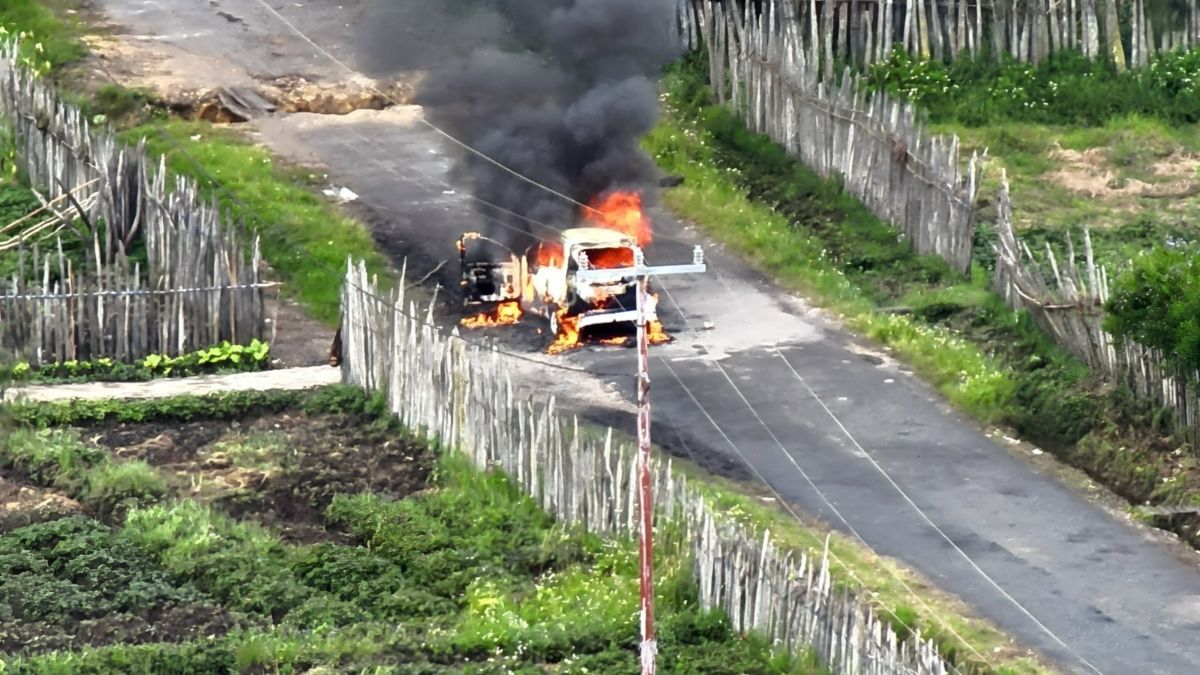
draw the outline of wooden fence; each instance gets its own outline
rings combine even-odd
[[[980,160],[973,154],[964,171],[959,163],[958,139],[926,135],[914,107],[881,94],[868,95],[857,77],[846,75],[839,86],[820,76],[817,61],[807,56],[800,37],[804,28],[792,2],[765,0],[760,5],[745,3],[739,13],[736,3],[715,3],[704,0],[681,0],[679,32],[691,49],[707,48],[712,88],[719,102],[730,104],[753,131],[765,133],[821,176],[841,175],[846,190],[860,199],[873,213],[897,227],[920,253],[937,254],[963,273],[970,271],[973,230],[973,204],[979,182]]]
[[[795,37],[808,62],[819,64],[826,78],[831,80],[836,63],[861,68],[886,59],[897,48],[915,57],[947,61],[979,55],[1038,63],[1056,51],[1075,50],[1092,59],[1110,59],[1120,67],[1146,67],[1155,53],[1176,48],[1200,47],[1200,13],[1195,0],[1170,3],[1147,0],[1015,0],[1002,1],[952,0],[799,0],[793,3],[800,30]],[[746,0],[731,0],[717,4],[727,8],[744,7]],[[1125,16],[1117,8],[1124,3],[1130,6]],[[1119,34],[1127,36],[1123,39],[1112,39]]]
[[[1162,353],[1131,341],[1116,339],[1103,329],[1104,309],[1109,290],[1107,270],[1095,263],[1088,230],[1083,231],[1081,261],[1069,237],[1065,255],[1058,255],[1048,243],[1043,257],[1039,259],[1015,234],[1006,178],[1002,180],[998,201],[998,237],[994,287],[1013,308],[1028,310],[1039,327],[1054,339],[1057,344],[1088,364],[1093,371],[1103,373],[1127,385],[1140,397],[1172,410],[1177,428],[1196,450],[1200,450],[1200,372],[1184,373],[1168,365]]]
[[[406,427],[427,439],[464,452],[480,469],[500,468],[553,517],[607,536],[634,536],[637,530],[638,492],[634,449],[614,440],[612,430],[597,434],[581,428],[577,419],[558,413],[553,397],[541,402],[519,395],[501,353],[444,334],[403,295],[404,282],[384,296],[361,266],[349,268],[342,295],[343,379],[370,392],[384,392],[392,411]],[[673,522],[677,527],[655,527],[672,537],[657,543],[692,556],[703,606],[723,608],[738,632],[758,631],[793,654],[810,648],[837,672],[908,675],[944,674],[950,669],[932,643],[915,638],[902,643],[859,592],[833,586],[827,560],[776,548],[766,533],[760,536],[717,515],[682,475],[655,459],[653,471],[658,523]]]
[[[265,322],[258,241],[246,252],[233,227],[214,204],[201,198],[194,183],[179,177],[169,184],[165,164],[153,165],[143,146],[133,148],[122,145],[109,132],[93,130],[79,108],[59,100],[52,86],[37,78],[21,64],[16,42],[0,43],[0,119],[11,132],[20,165],[45,206],[36,217],[6,233],[21,249],[15,274],[0,283],[0,354],[39,362],[106,357],[127,361],[151,353],[179,354],[227,340],[239,342],[262,337]],[[75,245],[64,250],[63,238]]]

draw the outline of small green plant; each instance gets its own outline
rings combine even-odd
[[[1174,50],[1154,55],[1149,68],[1118,72],[1111,63],[1088,59],[1075,51],[1059,51],[1038,65],[1007,59],[998,63],[989,59],[962,59],[949,64],[913,57],[902,51],[893,51],[887,60],[872,65],[867,76],[868,85],[915,102],[937,122],[958,122],[971,126],[1018,121],[1068,125],[1098,126],[1113,118],[1135,114],[1153,117],[1175,124],[1192,124],[1200,120],[1200,108],[1194,104],[1200,91],[1200,50]]]
[[[152,420],[169,421],[188,421],[196,419],[232,419],[258,412],[276,412],[301,405],[312,393],[282,390],[257,392],[227,392],[197,396],[182,396],[145,400],[79,400],[38,403],[18,402],[7,405],[14,421],[36,428],[97,424],[109,421],[136,423]]]
[[[231,438],[223,439],[213,446],[210,456],[218,453],[226,457],[234,466],[253,469],[266,469],[277,468],[295,455],[297,450],[292,448],[285,433],[272,430],[254,431]]]
[[[1161,351],[1169,361],[1188,372],[1200,369],[1200,266],[1197,252],[1191,247],[1180,249],[1159,247],[1134,258],[1132,267],[1116,279],[1107,307],[1108,315],[1104,327],[1119,338],[1131,340]]]
[[[166,483],[158,471],[142,460],[133,461],[107,461],[89,473],[85,487],[82,492],[82,498],[95,506],[102,517],[106,517],[120,510],[156,502],[168,493]]]
[[[119,363],[105,357],[90,361],[71,360],[34,366],[28,363],[18,363],[8,368],[6,374],[14,381],[49,383],[92,381],[144,381],[159,377],[184,377],[205,374],[229,372],[242,372],[265,369],[270,364],[270,348],[268,343],[255,339],[247,345],[237,345],[224,341],[217,345],[176,357],[158,354],[152,354],[130,364]]]

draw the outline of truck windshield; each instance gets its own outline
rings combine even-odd
[[[632,248],[593,248],[585,251],[590,264],[593,268],[604,269],[611,269],[632,266],[634,261]],[[572,267],[576,261],[571,260]]]

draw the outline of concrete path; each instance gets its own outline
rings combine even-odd
[[[221,392],[281,390],[298,390],[341,383],[341,370],[327,365],[222,375],[210,375],[185,378],[165,378],[144,382],[93,383],[33,386],[5,391],[3,401],[8,402],[23,399],[33,401],[62,401],[76,399],[148,399],[187,395],[202,395]]]
[[[668,212],[654,212],[656,241],[646,257],[657,263],[691,259],[690,249],[669,237],[706,243],[712,272],[702,277],[670,279],[659,304],[676,341],[653,351],[655,438],[675,452],[760,475],[771,487],[837,528],[858,532],[870,546],[915,568],[933,583],[963,598],[974,611],[1070,672],[1191,674],[1200,671],[1200,570],[1193,555],[1166,547],[1013,454],[947,408],[938,395],[885,355],[873,354],[860,341],[680,225]],[[330,181],[353,190],[368,209],[373,231],[386,250],[419,275],[454,255],[453,242],[461,231],[479,226],[468,198],[447,183],[454,150],[420,122],[420,108],[400,107],[339,116],[283,115],[253,123],[266,145],[291,160],[326,166]],[[186,64],[189,77],[220,72],[223,84],[246,84],[281,74],[302,73],[315,82],[347,77],[252,0],[189,1],[98,0],[116,25],[111,32],[132,51],[157,51],[146,63]],[[632,429],[632,417],[612,414],[612,400],[586,397],[599,389],[625,403],[633,397],[632,378],[606,375],[633,372],[630,350],[575,351],[557,360],[593,373],[525,369],[517,373],[531,387],[578,390],[575,406]],[[292,4],[267,0],[316,42],[357,68],[353,27],[366,24],[384,0]],[[412,25],[395,38],[417,51],[432,39]],[[513,331],[496,333],[512,351],[532,348]],[[453,265],[446,265],[441,283],[454,288]]]

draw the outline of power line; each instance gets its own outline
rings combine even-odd
[[[1060,638],[1034,616],[984,571],[929,518],[861,446],[801,377],[801,382],[809,392],[835,421],[844,434],[868,457],[873,465],[917,512],[934,529],[981,575],[1003,595],[1052,638],[1093,671],[1101,673],[1096,667],[1075,652]],[[594,208],[517,171],[454,136],[423,117],[418,117],[418,121],[454,144],[523,181],[582,208],[595,211]],[[864,540],[825,496],[798,463],[786,449],[757,412],[721,365],[717,362],[715,365],[755,417],[772,438],[781,451],[788,457],[809,484],[858,540],[869,547]],[[258,4],[288,27],[293,32],[324,56],[352,75],[358,74],[355,70],[320,46],[285,17],[263,0],[257,0]],[[761,474],[749,462],[728,436],[724,433],[674,371],[666,360],[660,355],[659,359],[668,369],[717,430],[765,485],[779,496]],[[479,346],[492,349],[508,356],[533,362],[545,366],[595,375],[605,375],[601,373],[593,373],[585,369],[563,366],[532,359],[526,356],[495,349],[494,345],[490,347]],[[401,105],[395,98],[371,84],[367,84],[370,90],[396,105]],[[489,203],[481,199],[477,200],[497,209],[545,227],[549,226]],[[975,654],[986,662],[985,658],[949,626],[943,625],[949,630]],[[897,575],[896,579],[936,617],[935,613]],[[412,319],[441,331],[441,327],[424,321],[401,310],[393,308],[398,312]],[[368,290],[350,284],[379,302],[386,301]],[[684,321],[688,321],[681,308],[668,291],[664,288],[664,292],[679,309]],[[446,337],[472,343],[459,335],[443,333]],[[796,376],[800,376],[782,354],[776,351]],[[781,503],[787,504],[781,497]],[[843,562],[845,568],[853,574]],[[216,184],[215,179],[209,179]]]
[[[447,339],[457,340],[484,350],[493,351],[511,358],[558,370],[611,377],[635,377],[629,373],[594,373],[586,369],[543,360],[498,348],[494,343],[482,343],[467,339],[453,331],[447,331],[443,326],[395,307],[393,301],[359,285],[347,278],[345,283],[379,303],[391,306],[393,311],[421,324],[432,328]],[[261,224],[265,224],[261,217],[232,190],[217,179],[176,140],[160,128],[156,127],[156,131],[184,157],[192,166],[196,168],[217,191],[223,193],[235,203],[245,215]],[[345,276],[343,270],[336,269],[321,260],[305,253],[306,258],[317,266],[331,272]]]
[[[1009,593],[956,544],[949,537],[911,498],[887,472],[865,449],[779,350],[774,348],[774,353],[781,358],[808,393],[837,425],[842,434],[858,449],[919,516],[965,560],[979,574],[1007,600],[1032,621],[1040,629],[1065,649],[1075,658],[1094,672],[1101,673],[1099,669],[1072,648]],[[750,403],[744,394],[720,363],[713,361],[714,365],[770,437],[775,445],[851,534],[865,546],[871,548],[865,540],[816,485],[794,456],[786,448]],[[658,356],[660,360],[693,401],[744,462],[765,483],[765,479],[757,472],[744,455],[720,428],[678,376],[664,357]],[[937,619],[936,613],[897,575],[893,575],[918,602]],[[989,661],[948,625],[943,623],[944,627],[967,646],[973,654],[987,662]],[[674,305],[691,329],[690,323],[683,313],[682,308],[666,288],[661,288]],[[768,483],[767,487],[783,502],[782,497]],[[722,279],[727,289],[732,293],[731,287]]]
[[[463,149],[492,164],[515,177],[562,199],[586,209],[595,210],[594,208],[517,171],[457,138],[421,116],[417,119],[432,130]],[[319,45],[278,11],[272,7],[264,0],[255,0],[261,6],[321,54],[351,75],[358,75],[358,72]],[[367,88],[395,105],[402,105],[395,98],[369,83]]]
[[[1100,672],[1084,658],[1076,653],[1063,641],[1007,592],[963,551],[948,538],[945,534],[908,496],[874,460],[867,455],[877,470],[884,474],[888,481],[917,512],[920,516],[956,549],[972,567],[1041,629],[1083,663],[1096,672]],[[744,394],[721,365],[717,362],[715,365],[746,406],[771,437],[774,442],[823,501],[859,542],[870,549],[870,546],[825,495],[799,464],[797,460],[789,453],[778,438],[748,401]],[[736,451],[744,462],[777,497],[781,503],[787,503],[765,479],[724,433],[674,371],[664,357],[658,356],[659,360],[668,368],[672,375],[714,427]],[[545,223],[505,209],[468,193],[469,197],[486,205],[546,229],[558,232],[557,228]],[[976,656],[985,662],[989,661],[950,626],[943,623],[943,627],[952,633]],[[939,620],[935,612],[900,578],[896,576],[897,581],[901,583],[912,596],[918,600],[935,620]],[[676,307],[690,331],[695,331],[679,304],[664,286],[659,286]],[[841,430],[862,452],[867,453],[837,418],[833,417]],[[394,168],[372,159],[373,163],[396,176],[403,178],[399,172]],[[828,414],[834,415],[801,378],[802,383]],[[495,219],[489,219],[497,224],[519,232],[524,232],[505,222]],[[733,291],[726,280],[719,274],[715,274],[732,296]],[[355,131],[350,132],[366,143],[369,139]],[[530,233],[526,233],[542,241],[549,242],[553,240]],[[437,181],[448,187],[454,187],[443,181]],[[849,571],[854,574],[845,563],[841,563]],[[776,350],[775,354],[787,360]],[[791,371],[800,377],[793,367]],[[598,375],[585,370],[588,374]],[[855,579],[862,585],[861,579]]]
[[[1013,605],[1051,638],[1092,671],[1099,674],[1100,670],[1072,648],[1009,593],[985,571],[956,543],[926,513],[859,442],[835,414],[780,351],[776,348],[773,353],[780,358],[812,398],[834,422],[842,433],[913,510],[981,576]]]
[[[819,498],[856,539],[864,546],[873,551],[871,547],[830,500],[798,462],[788,453],[777,437],[750,403],[743,393],[720,363],[713,360],[714,365],[758,422],[767,432],[781,451],[790,458],[794,467]],[[744,464],[775,497],[800,525],[804,525],[803,520],[791,505],[773,486],[722,428],[664,357],[660,355],[659,360],[708,421]],[[888,569],[889,574],[901,584],[912,598],[918,602],[936,622],[957,638],[972,654],[994,668],[994,664],[977,650],[950,625],[942,621],[935,611],[897,574]],[[843,567],[860,586],[877,596],[846,562],[830,550],[829,555]],[[678,310],[691,331],[691,326],[678,303],[665,287],[659,286]],[[881,603],[881,607],[899,621],[904,622],[892,609]]]

